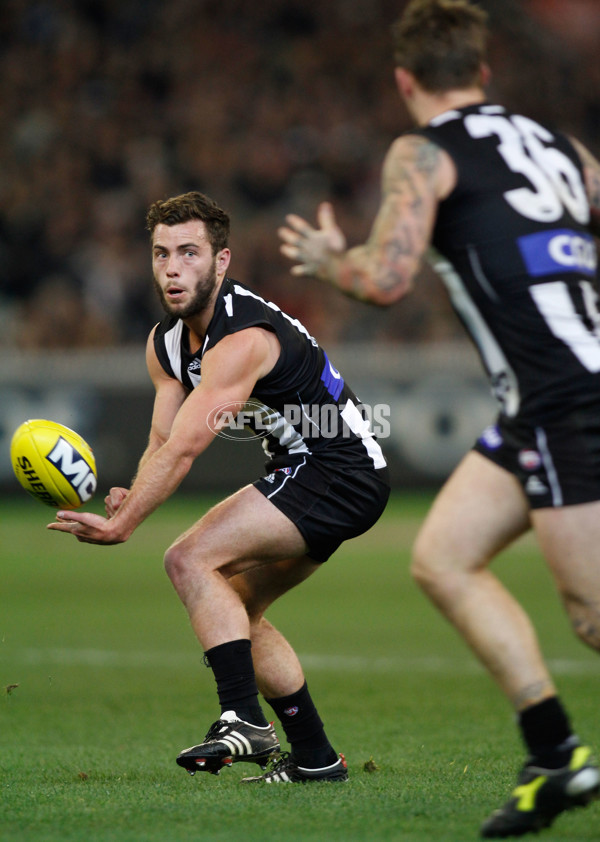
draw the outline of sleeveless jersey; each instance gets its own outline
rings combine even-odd
[[[584,187],[581,161],[569,139],[524,116],[508,112],[501,106],[485,103],[443,113],[425,127],[410,133],[423,135],[450,154],[457,171],[457,183],[451,194],[440,203],[433,234],[430,261],[446,285],[455,309],[477,347],[504,415],[539,422],[559,417],[562,412],[600,400],[600,315],[597,308],[596,247],[588,231],[590,210]]]
[[[365,417],[359,400],[330,361],[324,351],[301,323],[238,282],[224,278],[202,348],[196,354],[189,351],[189,330],[179,318],[168,316],[156,326],[154,344],[158,359],[167,374],[177,379],[190,391],[201,383],[202,356],[226,336],[251,327],[259,327],[275,332],[281,347],[280,355],[272,370],[257,382],[243,413],[244,423],[261,437],[264,451],[269,458],[268,470],[292,464],[310,454],[318,455],[345,469],[378,469],[386,466],[386,461]]]

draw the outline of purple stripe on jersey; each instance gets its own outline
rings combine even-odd
[[[326,354],[325,355],[325,365],[320,378],[329,394],[337,401],[344,387],[344,381],[341,375],[331,364]]]

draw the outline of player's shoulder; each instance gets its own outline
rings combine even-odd
[[[225,299],[229,296],[235,297],[240,306],[243,304],[250,306],[256,306],[256,304],[263,306],[269,304],[258,292],[247,285],[233,278],[227,276],[224,280],[221,289],[221,297]]]
[[[272,329],[274,312],[273,308],[260,296],[249,287],[229,277],[224,277],[218,294],[213,315],[208,327],[204,351],[208,351],[227,337],[249,328],[264,326]]]
[[[384,191],[393,191],[396,187],[401,190],[408,181],[414,189],[425,190],[439,199],[448,194],[455,184],[456,174],[452,157],[443,143],[438,142],[438,138],[429,136],[420,129],[415,129],[399,136],[391,145],[385,160],[383,170]]]
[[[272,321],[276,314],[281,312],[278,306],[267,300],[249,286],[227,276],[223,281],[219,294],[219,299],[213,319],[213,328],[216,323],[227,324],[229,330],[238,329],[240,325],[244,325],[256,322],[263,323]]]
[[[156,342],[164,338],[168,334],[175,329],[180,329],[180,326],[183,324],[179,318],[173,316],[167,315],[153,327],[150,332],[148,342]]]

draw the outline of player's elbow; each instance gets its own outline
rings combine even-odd
[[[368,248],[360,261],[355,261],[352,276],[345,278],[348,288],[358,290],[364,300],[378,307],[388,307],[395,303],[412,291],[415,279],[420,267],[421,253],[408,253],[406,249],[399,253],[397,244],[388,242]]]
[[[386,308],[396,303],[412,291],[414,285],[412,277],[395,277],[392,283],[378,283],[374,284],[369,296],[369,302],[381,308]]]

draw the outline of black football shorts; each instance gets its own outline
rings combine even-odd
[[[345,540],[358,536],[366,531],[377,521],[384,510],[390,494],[390,488],[387,468],[354,470],[327,462],[321,458],[307,454],[299,463],[276,469],[252,484],[295,524],[307,543],[309,549],[307,555],[313,560],[320,563],[325,562]]]
[[[600,411],[577,410],[555,422],[542,425],[529,425],[500,416],[496,424],[486,429],[474,446],[474,450],[510,472],[518,479],[533,509],[581,504],[600,500]]]

